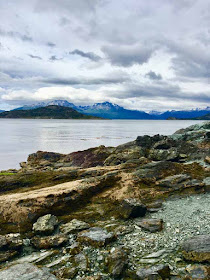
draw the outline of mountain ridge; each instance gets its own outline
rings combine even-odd
[[[200,108],[189,110],[174,110],[162,112],[157,111],[153,110],[148,113],[140,110],[134,110],[126,109],[116,104],[111,103],[107,101],[100,103],[95,103],[91,105],[76,106],[75,104],[71,103],[66,100],[52,100],[47,102],[43,102],[31,105],[26,105],[13,110],[29,110],[37,108],[44,107],[52,105],[61,106],[75,109],[79,112],[87,115],[91,115],[103,118],[114,119],[144,119],[165,120],[169,118],[184,119],[191,119],[204,116],[210,112],[210,106],[203,109],[198,109]]]

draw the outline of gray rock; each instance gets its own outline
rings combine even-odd
[[[87,271],[89,262],[87,256],[85,254],[81,253],[80,253],[74,256],[74,262],[75,268],[76,266],[78,270],[81,271]]]
[[[203,261],[210,262],[210,235],[200,235],[193,238],[186,240],[182,245],[182,253],[185,259],[188,260],[199,262],[205,262]]]
[[[37,233],[45,234],[49,234],[53,232],[55,228],[58,224],[58,220],[56,216],[49,214],[43,216],[39,218],[38,218],[37,222],[33,224],[33,231]]]
[[[150,268],[145,268],[139,269],[136,273],[138,279],[143,280],[147,279],[149,280],[153,280],[166,279],[170,277],[170,269],[168,265],[157,265],[159,266],[154,266]]]
[[[137,225],[141,227],[141,228],[145,230],[153,233],[156,232],[161,231],[163,228],[163,220],[161,219],[144,219],[139,222],[137,222]]]
[[[117,278],[121,275],[122,275],[127,264],[127,254],[123,249],[119,247],[120,248],[115,248],[113,252],[111,252],[107,260],[108,268],[109,273],[115,278]]]
[[[209,280],[210,278],[210,266],[198,265],[193,265],[186,268],[186,269],[188,273],[188,276],[191,278],[189,279],[196,280]]]
[[[133,198],[129,198],[122,201],[120,209],[120,215],[124,218],[126,219],[131,218],[141,217],[145,216],[147,210],[146,206],[142,204],[139,200]]]
[[[60,231],[65,234],[73,233],[83,230],[87,229],[91,226],[87,223],[76,219],[74,219],[68,223],[64,224],[60,226]]]
[[[78,241],[85,244],[94,246],[95,247],[102,247],[106,245],[115,239],[113,232],[109,232],[106,230],[102,228],[98,227],[94,227],[80,233],[79,233],[78,237]]]
[[[4,270],[1,270],[0,273],[0,279],[5,280],[50,280],[54,280],[58,279],[47,270],[49,269],[41,269],[37,267],[32,264],[26,263],[22,263],[24,264],[20,264],[14,265]]]

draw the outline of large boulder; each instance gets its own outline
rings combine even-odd
[[[96,247],[102,247],[106,245],[115,239],[115,237],[113,233],[111,232],[109,232],[105,229],[98,227],[95,227],[91,228],[89,230],[83,231],[78,235],[78,241],[84,244],[90,245]]]
[[[32,264],[26,263],[22,263],[24,264],[20,264],[14,265],[6,269],[0,271],[0,279],[9,280],[53,280],[57,280],[57,278],[48,271],[49,270],[45,268],[41,269],[37,267]]]
[[[137,199],[131,198],[127,198],[129,199],[125,199],[122,201],[119,211],[120,209],[120,217],[121,215],[124,219],[133,218],[141,217],[145,216],[147,209],[145,205],[143,204]]]
[[[37,222],[33,224],[33,231],[37,233],[44,234],[49,234],[53,232],[55,228],[58,224],[58,220],[56,216],[49,214],[43,216],[39,218],[38,218]]]
[[[182,245],[182,253],[185,259],[197,262],[210,262],[210,235],[200,235],[193,238],[191,238],[185,241]]]
[[[119,247],[120,248],[116,248],[112,251],[111,251],[110,255],[109,255],[107,260],[108,270],[112,277],[117,278],[121,276],[122,275],[127,264],[127,254],[123,249]]]
[[[89,228],[91,226],[87,223],[76,219],[71,220],[69,223],[64,224],[60,226],[60,231],[65,234],[76,233],[76,232],[84,230]]]

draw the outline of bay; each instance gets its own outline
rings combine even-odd
[[[34,119],[0,119],[0,125],[1,129],[0,138],[0,170],[5,170],[11,168],[19,168],[19,162],[26,161],[28,155],[39,150],[63,153],[68,153],[101,145],[110,146],[116,146],[136,139],[137,136],[146,135],[146,134],[151,136],[156,134],[169,135],[173,133],[180,128],[184,128],[202,121],[186,120],[112,120],[60,120],[50,119],[46,120]]]

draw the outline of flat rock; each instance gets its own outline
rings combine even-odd
[[[174,188],[178,186],[180,184],[187,181],[188,180],[192,178],[189,175],[185,174],[179,174],[177,175],[169,176],[159,181],[158,180],[158,185],[162,187],[170,188]]]
[[[182,253],[185,259],[197,262],[202,262],[207,261],[205,262],[210,262],[210,235],[200,235],[193,238],[186,240],[182,245]]]
[[[163,220],[161,219],[144,219],[137,223],[138,227],[139,226],[143,229],[150,232],[154,233],[155,232],[161,231],[163,228]]]
[[[137,279],[143,280],[148,279],[157,280],[162,279],[166,279],[170,277],[170,269],[168,265],[157,265],[159,266],[154,266],[150,268],[143,268],[139,269],[136,273]]]
[[[87,223],[76,219],[74,219],[68,223],[64,224],[60,226],[60,231],[65,234],[73,233],[77,233],[76,232],[84,230],[89,228],[91,226]]]
[[[145,205],[141,203],[142,202],[137,199],[131,198],[127,198],[129,199],[124,199],[121,204],[120,211],[120,215],[124,218],[126,219],[131,218],[141,217],[145,216],[147,209]]]
[[[109,232],[105,229],[98,227],[94,227],[80,233],[79,233],[78,237],[78,241],[82,243],[96,247],[102,247],[106,245],[115,239],[113,232]]]
[[[31,239],[33,246],[39,249],[46,249],[58,247],[67,242],[68,239],[67,236],[66,236],[62,234],[56,234],[58,235],[43,237],[39,237],[37,236]]]
[[[32,264],[28,263],[22,263],[24,264],[20,264],[14,265],[6,269],[0,271],[0,279],[9,280],[53,280],[57,280],[57,278],[48,271],[49,270],[45,268],[41,269]]]
[[[39,218],[38,218],[37,222],[33,224],[33,231],[37,233],[44,234],[49,234],[53,232],[55,228],[58,224],[58,220],[56,216],[49,214],[43,216]]]

